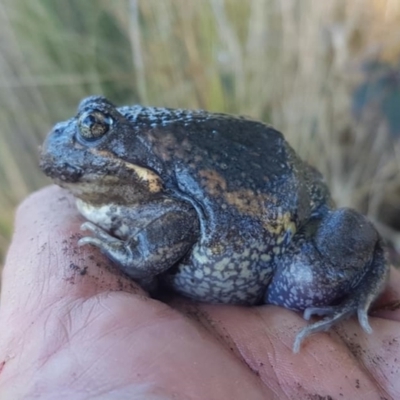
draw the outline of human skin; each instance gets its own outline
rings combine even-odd
[[[17,214],[15,232],[3,272],[0,315],[0,399],[192,399],[395,399],[400,398],[400,275],[393,269],[388,287],[371,312],[370,322],[373,332],[370,336],[363,332],[354,317],[340,323],[329,332],[315,334],[304,341],[299,354],[293,354],[292,347],[296,333],[307,324],[300,314],[275,306],[244,307],[221,305],[199,304],[177,297],[168,297],[167,303],[152,299],[132,281],[120,273],[92,246],[77,247],[82,220],[76,211],[73,198],[64,190],[50,186],[34,194],[21,205]]]

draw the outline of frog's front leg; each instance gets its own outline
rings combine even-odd
[[[78,241],[79,246],[89,244],[97,247],[107,256],[117,264],[123,272],[135,279],[147,289],[151,290],[154,284],[154,278],[171,267],[183,257],[197,240],[199,233],[199,225],[197,217],[192,212],[180,211],[174,211],[162,214],[154,218],[139,231],[125,239],[117,238],[91,222],[85,222],[81,228],[92,232],[94,236],[85,236]]]
[[[328,211],[321,219],[310,224],[311,229],[306,228],[293,238],[290,248],[277,262],[277,269],[265,296],[265,302],[304,312],[304,318],[308,320],[313,315],[325,316],[321,320],[304,328],[296,337],[293,350],[298,353],[302,341],[312,333],[328,330],[332,325],[344,318],[356,313],[360,324],[366,332],[371,333],[367,312],[371,304],[383,289],[388,278],[389,268],[381,238],[371,223],[362,215],[352,209],[340,209],[333,211]]]

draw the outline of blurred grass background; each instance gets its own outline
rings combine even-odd
[[[71,117],[80,99],[88,94],[104,94],[117,104],[141,103],[160,106],[207,109],[213,111],[245,114],[269,122],[284,133],[296,150],[324,173],[338,205],[355,207],[381,222],[384,233],[396,242],[396,229],[400,227],[399,187],[400,83],[400,0],[331,0],[327,2],[310,0],[103,0],[1,0],[0,8],[0,261],[4,256],[11,233],[15,207],[27,194],[48,182],[38,170],[38,147],[54,122]]]

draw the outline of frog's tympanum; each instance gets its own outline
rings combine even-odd
[[[199,111],[135,106],[116,107],[103,97],[93,96],[81,101],[76,117],[56,125],[47,138],[42,148],[41,167],[57,184],[71,191],[77,199],[77,208],[88,221],[82,225],[91,235],[80,238],[79,245],[93,244],[118,265],[120,269],[150,291],[162,284],[185,296],[204,302],[250,305],[273,304],[304,312],[306,320],[313,315],[324,316],[319,321],[303,329],[296,338],[293,351],[299,351],[301,341],[311,333],[326,330],[342,318],[357,313],[359,322],[365,331],[370,332],[367,313],[371,303],[383,289],[389,270],[381,237],[367,218],[352,209],[334,207],[329,191],[320,173],[299,158],[280,132],[260,122],[245,118]]]

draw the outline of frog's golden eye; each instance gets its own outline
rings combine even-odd
[[[80,134],[84,139],[89,141],[98,139],[104,136],[111,128],[114,122],[113,118],[109,115],[99,111],[95,110],[96,111],[84,112],[80,115],[78,121],[78,125]]]

